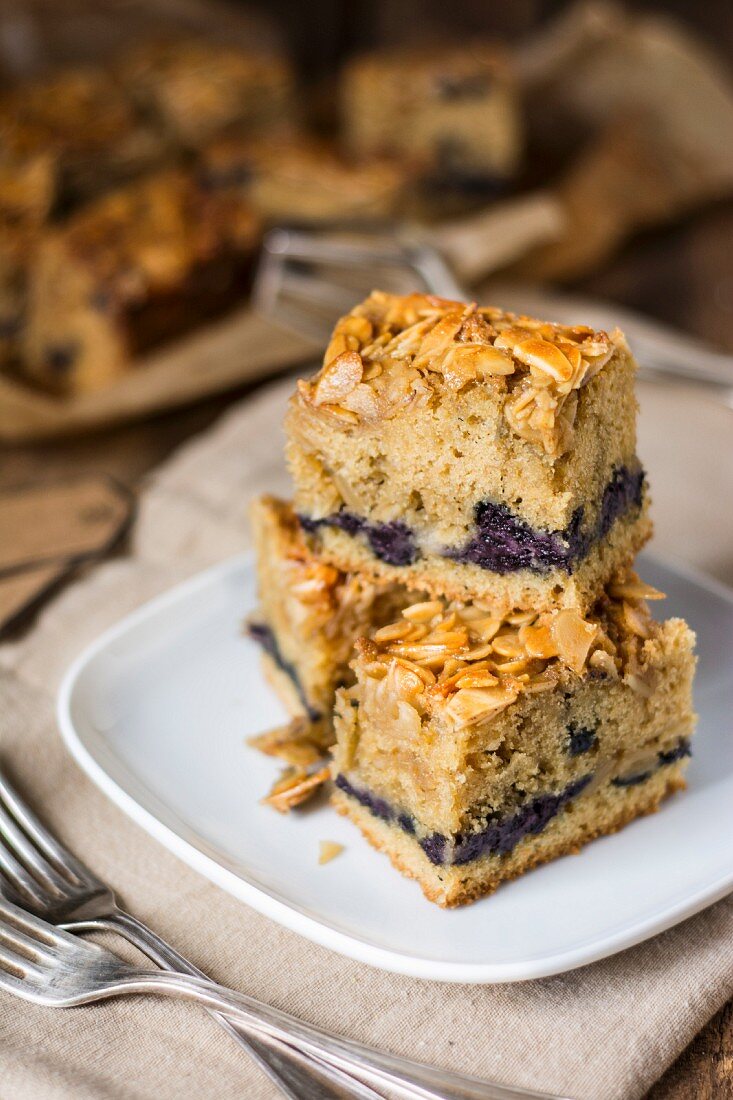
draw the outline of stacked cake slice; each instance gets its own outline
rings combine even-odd
[[[442,905],[460,904],[492,891],[502,881],[624,825],[681,787],[694,723],[691,701],[694,637],[682,620],[653,621],[646,601],[661,596],[632,573],[633,558],[650,535],[645,477],[635,452],[634,360],[622,335],[567,327],[423,295],[401,297],[375,292],[338,323],[319,374],[299,384],[287,416],[288,457],[296,488],[294,507],[264,499],[255,508],[262,614],[256,627],[282,690],[308,716],[295,724],[298,738],[313,724],[312,743],[336,742],[333,752],[334,803],[405,873],[418,879],[428,897]],[[294,767],[292,789],[302,786],[305,774]]]

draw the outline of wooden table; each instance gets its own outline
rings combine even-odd
[[[686,329],[733,352],[733,202],[709,211],[678,227],[650,234],[630,245],[603,273],[584,280],[582,286],[572,288],[586,295],[604,297],[646,312],[671,325]],[[0,490],[23,485],[37,485],[78,473],[108,473],[135,491],[142,485],[145,475],[186,439],[210,426],[230,404],[248,391],[243,391],[204,402],[198,406],[125,427],[76,440],[0,450]],[[647,1100],[719,1100],[733,1097],[733,1000],[703,1030],[647,1096]],[[17,629],[26,630],[31,623],[27,618]]]

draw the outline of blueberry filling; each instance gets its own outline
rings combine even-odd
[[[481,98],[488,94],[492,81],[487,73],[474,73],[462,75],[443,74],[438,77],[435,83],[438,98],[443,101],[452,101],[466,99]]]
[[[648,771],[624,777],[617,777],[612,780],[612,785],[619,788],[625,788],[639,785],[647,781],[651,777],[652,771]]]
[[[588,752],[597,742],[597,736],[594,729],[585,727],[579,727],[574,723],[571,722],[568,726],[568,736],[567,751],[570,756],[574,757]]]
[[[48,346],[45,350],[44,358],[45,364],[50,372],[57,375],[63,375],[69,372],[74,365],[78,353],[76,347],[69,345]]]
[[[347,511],[343,510],[320,519],[313,519],[299,514],[299,521],[304,530],[313,533],[323,526],[333,527],[344,531],[351,536],[362,534],[366,539],[374,555],[387,564],[402,566],[411,564],[419,557],[412,533],[407,525],[401,521],[373,524]]]
[[[568,527],[560,531],[545,531],[533,528],[505,505],[487,501],[478,502],[475,509],[476,533],[463,548],[443,548],[440,556],[462,563],[471,563],[500,574],[526,569],[536,573],[544,573],[553,568],[560,568],[571,574],[576,562],[586,557],[594,543],[606,535],[617,518],[641,505],[644,488],[644,470],[619,467],[614,473],[604,492],[597,523],[584,529],[584,510],[581,506],[575,512]],[[324,526],[340,529],[352,536],[362,535],[376,557],[390,565],[401,566],[412,564],[420,557],[414,534],[404,522],[373,523],[342,509],[318,520],[300,514],[299,519],[304,530],[312,533]]]
[[[510,854],[520,841],[529,835],[538,835],[561,810],[586,789],[594,775],[589,773],[573,781],[560,792],[537,795],[513,813],[503,815],[493,814],[482,831],[473,834],[448,836],[435,832],[417,839],[418,843],[433,865],[464,865],[482,856]],[[365,789],[354,786],[342,773],[335,778],[335,785],[378,818],[390,824],[395,824],[409,835],[416,836],[416,822],[412,815],[395,810],[386,800]],[[658,764],[650,770],[630,776],[614,778],[610,782],[614,787],[624,788],[643,783],[659,768],[673,763],[691,754],[689,740],[684,737],[673,750],[658,753]]]
[[[639,785],[647,780],[657,768],[675,763],[681,759],[691,756],[691,746],[688,738],[681,738],[678,743],[673,749],[657,753],[658,763],[651,770],[626,776],[614,778],[611,784],[620,788],[624,788]]]
[[[311,721],[318,721],[322,716],[318,710],[309,704],[304,690],[294,666],[283,657],[273,631],[267,624],[260,622],[252,622],[247,625],[247,633],[271,658],[280,670],[289,677],[308,716]]]
[[[582,506],[575,511],[569,524],[563,531],[544,531],[533,528],[509,509],[507,505],[486,501],[479,502],[475,509],[476,534],[463,548],[443,550],[443,556],[462,563],[472,563],[501,574],[523,569],[542,574],[552,568],[561,568],[571,573],[575,563],[587,556],[594,543],[606,535],[617,518],[641,504],[643,495],[644,473],[642,469],[631,470],[625,466],[616,469],[604,491],[597,523],[584,529],[584,510]]]

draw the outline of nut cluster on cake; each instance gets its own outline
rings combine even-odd
[[[633,571],[634,556],[651,534],[646,478],[636,455],[634,360],[623,336],[514,316],[496,308],[414,294],[402,297],[376,291],[338,322],[320,371],[297,385],[286,420],[287,454],[296,490],[292,504],[264,498],[254,508],[261,606],[250,630],[263,643],[267,673],[295,716],[289,726],[258,736],[253,744],[291,765],[265,801],[278,810],[291,810],[332,777],[332,802],[438,905],[458,905],[489,893],[505,881],[657,808],[664,797],[681,787],[695,721],[691,700],[694,637],[683,620],[654,621],[647,601],[664,598]],[[324,767],[325,746],[332,743],[330,770]]]

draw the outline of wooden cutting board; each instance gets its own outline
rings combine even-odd
[[[0,493],[0,635],[34,607],[83,562],[101,557],[112,549],[128,529],[134,513],[134,498],[128,491],[106,476],[88,475],[40,486],[16,489]]]

